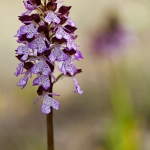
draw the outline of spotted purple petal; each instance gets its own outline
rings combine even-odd
[[[60,20],[54,12],[50,11],[49,11],[45,18],[45,20],[48,24],[52,24],[50,23],[53,22],[59,24],[60,22]]]
[[[13,37],[19,37],[21,35],[20,30],[21,29],[17,30],[17,32],[15,36]]]
[[[26,9],[30,10],[34,10],[35,8],[35,6],[27,1],[24,1],[24,5],[26,8]]]
[[[30,42],[28,46],[30,46],[28,47],[34,50],[37,49],[38,53],[42,53],[47,49],[44,38],[43,36],[40,36],[38,37],[31,42]]]
[[[77,50],[75,55],[74,53],[74,60],[84,59],[83,58],[82,53],[78,50]]]
[[[70,26],[75,27],[76,27],[76,23],[69,18],[68,19],[67,21]]]
[[[60,103],[53,98],[52,98],[47,95],[45,95],[43,99],[43,103],[41,107],[41,109],[42,113],[47,114],[51,112],[51,108],[49,107],[51,107],[57,110],[59,109]]]
[[[70,59],[66,61],[62,61],[58,63],[58,69],[65,74],[68,72],[69,73],[73,76],[77,71],[76,67],[74,66],[71,60],[72,59]]]
[[[23,72],[24,64],[22,61],[21,63],[19,63],[16,69],[17,71],[13,74],[17,76]]]
[[[33,85],[41,85],[39,86],[43,85],[41,86],[46,90],[50,87],[50,83],[49,76],[46,76],[42,75],[38,77],[33,80]]]
[[[50,68],[47,63],[46,63],[44,59],[42,59],[32,67],[31,70],[32,73],[36,74],[40,72],[42,72],[42,75],[47,75],[51,72]]]
[[[57,37],[55,38],[62,39],[63,38],[67,40],[71,38],[71,35],[65,31],[64,30],[60,25],[57,30],[55,36]]]
[[[21,55],[23,55],[21,59],[22,60],[24,61],[27,60],[28,56],[30,52],[30,50],[27,45],[23,46],[24,45],[20,46],[17,48],[16,54]]]
[[[76,92],[80,94],[84,93],[83,92],[80,87],[76,79],[74,77],[73,79],[75,87],[75,92]]]
[[[77,50],[77,45],[75,44],[73,39],[71,38],[67,40],[67,47],[71,50],[72,49]]]
[[[17,85],[20,86],[22,86],[22,89],[25,87],[28,81],[28,76],[26,74],[24,77],[20,79]]]
[[[60,49],[60,45],[55,45],[54,49],[49,56],[49,59],[54,62],[55,60],[58,61],[63,61],[68,60],[68,56]]]
[[[32,24],[22,26],[21,28],[20,26],[20,34],[27,34],[26,37],[29,38],[33,38],[34,35],[39,33],[37,32],[38,28],[38,25],[34,23],[30,23]]]

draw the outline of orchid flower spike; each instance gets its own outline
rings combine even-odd
[[[51,97],[51,95],[56,96],[60,94],[50,93],[51,86],[58,81],[61,76],[68,76],[72,78],[75,86],[75,92],[82,94],[83,92],[80,87],[77,81],[74,77],[77,74],[82,72],[81,69],[77,69],[75,65],[74,66],[74,61],[81,59],[83,59],[82,53],[78,50],[78,46],[75,42],[77,35],[74,33],[77,28],[75,23],[69,17],[69,12],[72,6],[65,6],[55,0],[42,1],[40,0],[26,0],[23,2],[26,9],[26,11],[22,13],[19,17],[19,19],[23,24],[18,30],[16,35],[17,41],[20,45],[18,47],[16,51],[16,56],[20,62],[16,70],[15,75],[18,76],[23,73],[23,77],[19,81],[17,85],[23,88],[25,87],[28,81],[29,77],[31,78],[33,73],[37,76],[33,81],[33,86],[38,86],[37,95],[38,93],[39,97],[35,102],[36,103],[39,99],[43,98],[43,103],[41,107],[42,113],[46,114],[50,113],[52,108],[58,110],[60,105],[58,101]],[[56,78],[53,73],[55,69],[58,69],[62,73]],[[52,79],[54,80],[52,83]]]

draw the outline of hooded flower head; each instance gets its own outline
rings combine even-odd
[[[51,97],[51,95],[58,96],[58,94],[50,93],[49,92],[54,83],[58,80],[60,76],[65,76],[72,77],[75,87],[75,92],[82,94],[83,92],[80,87],[77,81],[74,77],[76,74],[82,72],[81,69],[77,69],[73,62],[83,58],[82,53],[78,50],[78,46],[75,42],[76,36],[74,32],[77,28],[75,23],[69,17],[69,13],[71,6],[67,7],[67,6],[62,5],[55,0],[50,0],[46,3],[39,0],[27,0],[23,2],[26,9],[26,11],[19,16],[19,20],[24,24],[19,28],[15,37],[18,37],[17,42],[22,45],[19,45],[16,51],[17,58],[21,61],[16,69],[15,75],[18,76],[23,73],[23,77],[19,81],[17,85],[23,88],[25,87],[28,81],[29,77],[31,78],[34,73],[37,77],[33,81],[33,86],[39,86],[37,92],[40,97],[36,101],[43,98],[43,103],[41,107],[42,113],[46,114],[50,113],[52,108],[58,110],[60,105],[58,101]],[[54,70],[58,68],[61,73],[56,79],[53,74]],[[51,79],[55,80],[52,82],[51,81]]]

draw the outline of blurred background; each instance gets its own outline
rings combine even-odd
[[[81,46],[80,49],[85,59],[76,62],[77,67],[83,69],[83,73],[75,76],[84,92],[81,96],[73,92],[74,88],[72,80],[68,78],[61,79],[54,87],[54,92],[62,95],[56,98],[61,102],[60,110],[54,112],[54,120],[55,150],[150,150],[150,58],[150,1],[148,0],[72,0],[65,0],[64,5],[73,6],[71,10],[70,17],[76,22],[78,29],[75,33],[79,36],[75,42]],[[15,57],[15,51],[18,45],[14,36],[21,25],[18,16],[25,11],[22,0],[8,1],[1,1],[0,10],[0,16],[1,20],[0,25],[0,92],[0,150],[46,150],[46,116],[40,113],[41,100],[34,106],[33,101],[38,97],[36,93],[37,87],[32,87],[32,78],[24,90],[16,86],[21,76],[17,78],[13,75],[18,64],[18,60]]]

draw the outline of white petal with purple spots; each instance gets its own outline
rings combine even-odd
[[[41,85],[39,86],[43,85],[41,86],[46,90],[50,87],[50,83],[49,76],[46,76],[42,75],[38,77],[33,80],[33,85]]]
[[[49,107],[51,107],[57,110],[59,109],[60,103],[56,100],[55,99],[50,97],[47,95],[45,95],[43,99],[43,103],[41,107],[41,109],[42,113],[47,114],[51,112],[51,108]]]
[[[40,73],[38,72],[42,72],[42,75],[47,75],[51,72],[50,68],[47,63],[46,63],[44,59],[41,59],[40,61],[31,68],[31,72],[35,74]]]
[[[21,78],[17,85],[20,86],[22,86],[23,89],[26,85],[28,81],[28,76],[26,75],[22,78]]]
[[[60,20],[54,12],[50,11],[49,11],[45,18],[45,21],[49,24],[51,24],[51,22],[54,22],[58,24],[60,23]]]
[[[17,48],[16,54],[21,55],[23,55],[21,59],[22,60],[24,61],[27,60],[28,56],[30,52],[30,50],[28,46],[27,45],[23,46],[24,45],[20,46]]]
[[[71,50],[72,49],[77,50],[77,45],[75,44],[73,39],[71,38],[67,40],[67,47]]]
[[[45,51],[47,49],[44,38],[43,36],[40,36],[38,37],[31,42],[30,42],[28,46],[32,49],[35,50],[36,48],[38,52],[41,53]]]
[[[68,59],[70,60],[60,62],[58,65],[59,70],[65,74],[68,72],[69,73],[73,76],[77,71],[75,66],[73,64],[71,59]]]
[[[39,33],[37,32],[38,28],[38,25],[34,23],[30,23],[32,24],[22,26],[21,28],[20,26],[20,33],[23,34],[27,34],[27,38],[33,38],[34,35]]]
[[[23,72],[24,67],[24,63],[22,62],[20,63],[19,63],[16,69],[17,71],[13,74],[17,76]]]
[[[68,60],[68,56],[60,49],[60,45],[55,45],[54,49],[49,56],[49,59],[54,62],[55,60],[58,61],[63,61]]]
[[[71,38],[71,35],[64,30],[60,25],[57,30],[55,36],[57,37],[55,38],[62,39],[63,38],[67,40]]]

